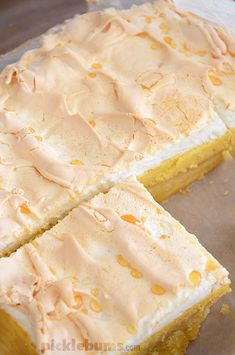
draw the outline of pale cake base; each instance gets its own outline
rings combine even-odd
[[[36,355],[38,354],[28,335],[9,314],[4,311],[0,309],[0,355]]]
[[[213,292],[207,297],[186,311],[179,317],[174,321],[162,329],[160,332],[156,333],[151,337],[141,344],[141,351],[131,352],[131,355],[143,354],[144,355],[183,355],[186,351],[190,341],[195,340],[199,334],[200,326],[201,324],[208,314],[212,305],[218,301],[218,299],[230,291],[229,285],[224,285],[219,289]]]
[[[179,317],[140,345],[140,350],[129,353],[133,355],[141,354],[168,355],[184,355],[190,341],[194,340],[198,335],[200,326],[202,322],[208,314],[211,306],[221,297],[231,289],[226,285],[213,292],[207,297],[186,311]],[[9,355],[34,355],[38,354],[28,335],[25,332],[9,314],[2,310],[0,310],[0,354]]]
[[[153,186],[147,187],[149,191],[155,199],[156,201],[161,202],[168,198],[170,196],[182,190],[195,181],[202,179],[205,174],[211,171],[219,165],[224,159],[223,154],[220,153],[208,159],[194,168],[192,168],[183,173],[180,173],[176,176],[166,181],[157,184]]]
[[[151,193],[158,202],[160,202],[188,185],[194,181],[203,177],[203,175],[211,170],[224,160],[224,152],[231,149],[232,135],[229,131],[227,133],[217,139],[207,142],[200,146],[192,149],[186,152],[164,162],[159,166],[149,170],[141,176],[137,178]]]
[[[9,245],[9,247],[4,249],[4,251],[0,251],[0,258],[9,256],[13,253],[19,248],[25,244],[33,240],[41,235],[46,231],[50,229],[56,224],[57,224],[59,220],[63,218],[63,217],[60,218],[51,220],[49,224],[45,224],[45,226],[46,227],[37,229],[36,231],[32,233],[28,232],[24,233],[24,238],[20,239],[16,241],[13,246],[11,245]]]

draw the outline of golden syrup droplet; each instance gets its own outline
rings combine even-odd
[[[88,310],[84,308],[84,309],[81,310],[81,314],[82,313],[86,315],[88,314]]]
[[[160,47],[157,43],[154,43],[151,45],[151,49],[156,50],[160,48]]]
[[[141,38],[145,38],[146,36],[146,32],[140,32],[142,33],[138,33],[137,36]]]
[[[102,67],[103,66],[99,63],[93,63],[92,66],[93,69],[101,69]]]
[[[97,297],[99,293],[99,289],[97,288],[95,288],[91,290],[91,294],[96,297]]]
[[[100,304],[95,300],[91,300],[90,303],[90,307],[94,312],[98,313],[102,311],[102,308]]]
[[[88,72],[88,77],[93,78],[97,77],[96,76],[96,73],[90,72],[89,74]]]
[[[171,44],[170,42],[170,47],[174,49],[176,48],[176,44],[172,42]]]
[[[84,163],[80,160],[78,160],[74,159],[76,160],[71,160],[70,164],[73,165],[81,165]]]
[[[169,44],[173,43],[172,42],[172,38],[168,36],[166,36],[165,38],[164,36],[164,41]]]
[[[201,280],[201,275],[199,271],[193,270],[191,273],[190,271],[189,278],[191,282],[194,286],[198,286],[200,284]]]
[[[151,290],[153,294],[157,295],[161,295],[165,294],[166,290],[164,288],[157,284],[153,284],[155,285],[152,285]]]
[[[211,272],[218,268],[219,266],[220,265],[216,262],[212,260],[208,260],[206,264],[206,272]]]
[[[34,133],[35,132],[34,128],[30,127],[28,127],[28,132],[30,133]]]
[[[90,120],[89,123],[92,127],[95,127],[96,125],[96,121],[94,120]]]
[[[43,139],[40,135],[36,135],[35,137],[40,143]]]
[[[152,18],[149,16],[148,15],[145,19],[145,21],[148,25],[149,24],[152,22]]]
[[[80,308],[83,304],[83,300],[81,295],[80,294],[76,294],[75,296],[76,308]]]
[[[30,210],[26,203],[24,203],[20,205],[20,212],[24,214],[30,214]]]
[[[221,79],[213,75],[209,74],[209,77],[213,85],[218,86],[222,84],[222,81],[220,80]]]
[[[132,270],[131,268],[131,275],[135,278],[142,278],[143,276],[143,274],[139,271],[138,270],[133,268]]]
[[[133,334],[135,334],[137,331],[135,327],[133,326],[127,326],[127,329],[128,333]]]
[[[198,51],[198,55],[202,57],[206,56],[207,52],[204,50],[200,50],[202,51]]]
[[[117,261],[120,265],[124,267],[128,267],[129,265],[127,261],[125,260],[123,256],[119,255],[117,257]]]
[[[169,29],[169,25],[167,23],[163,22],[160,24],[160,29],[166,31],[170,30]]]
[[[136,224],[134,223],[138,222],[138,218],[137,220],[133,215],[129,214],[125,214],[127,215],[122,215],[121,218],[125,221],[129,223]]]
[[[162,234],[160,237],[160,239],[166,239],[170,238],[170,236],[165,234]]]

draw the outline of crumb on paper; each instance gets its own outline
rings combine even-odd
[[[191,189],[188,187],[181,189],[179,191],[180,194],[185,195],[191,192]]]
[[[220,309],[220,313],[224,315],[225,315],[229,314],[230,310],[230,308],[229,304],[222,304],[221,308]]]
[[[213,184],[214,182],[215,181],[211,180],[210,179],[209,184]]]
[[[231,153],[227,150],[223,152],[223,156],[224,160],[229,160],[233,159]]]
[[[223,195],[226,196],[229,194],[229,191],[224,191]]]
[[[226,178],[222,181],[225,183],[227,183],[229,179],[227,178]]]

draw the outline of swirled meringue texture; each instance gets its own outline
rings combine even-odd
[[[0,77],[0,253],[16,247],[22,241],[59,218],[83,199],[131,174],[138,175],[171,157],[223,135],[227,128],[216,112],[218,106],[228,124],[234,121],[234,67],[235,44],[233,39],[227,31],[205,22],[192,15],[177,11],[171,3],[162,1],[154,5],[148,4],[125,11],[110,9],[103,12],[86,14],[70,20],[56,32],[52,31],[43,36],[41,48],[27,51],[18,62],[5,68]]]
[[[72,211],[65,219],[31,243],[23,246],[10,256],[0,259],[0,306],[12,315],[28,333],[39,351],[42,344],[52,344],[52,340],[59,343],[63,337],[69,341],[73,338],[78,344],[86,339],[93,343],[120,343],[132,345],[139,344],[179,316],[183,312],[207,296],[213,291],[229,283],[227,271],[200,245],[196,237],[188,233],[182,225],[174,219],[159,205],[154,200],[144,187],[135,181],[130,180],[118,184],[105,194],[99,194],[87,203],[83,203]],[[45,354],[54,353],[46,348]]]

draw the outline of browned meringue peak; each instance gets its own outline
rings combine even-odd
[[[78,342],[87,339],[92,342],[120,342],[134,344],[139,344],[154,333],[175,319],[178,315],[209,295],[211,291],[229,283],[226,270],[201,246],[195,236],[190,234],[159,205],[155,202],[151,195],[139,184],[131,181],[115,185],[107,194],[100,194],[90,201],[82,204],[71,212],[66,218],[41,237],[17,250],[15,254],[0,260],[0,306],[9,311],[14,316],[21,315],[20,319],[25,319],[32,339],[37,347],[52,340],[59,341],[62,336],[69,341],[72,337]]]
[[[115,73],[123,62],[124,66],[120,68],[126,79],[129,74],[133,74],[133,68],[138,60],[143,72],[148,71],[161,73],[167,70],[171,73],[183,68],[190,74],[200,75],[202,80],[209,83],[205,89],[210,98],[216,97],[224,106],[234,110],[234,101],[235,44],[234,35],[229,30],[216,25],[191,14],[178,9],[169,1],[161,1],[154,4],[148,4],[125,11],[117,11],[109,8],[105,13],[93,14],[94,27],[88,26],[86,16],[75,19],[65,26],[61,34],[45,38],[44,44],[46,48],[67,44],[76,52],[79,47],[79,52],[82,56],[83,50],[94,55],[94,50],[104,57],[102,63],[108,57],[110,65],[110,52],[116,50],[112,58],[112,65],[115,65]],[[142,53],[136,52],[133,39],[135,35],[141,37],[147,47],[141,47]],[[149,49],[148,45],[157,52],[157,58],[155,57],[153,63],[150,62]],[[130,37],[132,45],[118,47],[118,43],[128,40],[123,33]],[[200,73],[194,72],[196,67],[192,68],[192,62],[205,66]],[[88,28],[80,34],[75,36],[76,31],[81,26]],[[180,64],[176,64],[175,57],[180,53]],[[169,68],[164,68],[165,61],[169,62]],[[141,69],[134,75],[138,76]],[[108,32],[110,37],[106,36]]]
[[[100,188],[99,184],[121,179],[122,174],[141,173],[154,166],[147,166],[143,163],[156,158],[156,165],[170,156],[164,153],[170,147],[175,147],[175,155],[225,133],[225,127],[216,115],[210,98],[214,95],[214,86],[208,76],[209,66],[197,62],[177,51],[170,40],[165,41],[161,23],[164,16],[182,21],[187,21],[173,10],[172,6],[162,2],[158,6],[149,4],[126,11],[117,11],[112,9],[99,13],[91,13],[81,16],[77,16],[62,27],[60,33],[50,33],[44,36],[41,48],[26,52],[18,63],[9,66],[0,74],[0,125],[2,206],[0,222],[0,246],[7,245],[28,229],[30,233],[43,225],[46,219],[57,218],[86,195],[88,190],[93,192]],[[138,163],[138,169],[134,169]]]
[[[75,95],[83,97],[95,88],[100,91],[104,83],[114,86],[112,91],[109,86],[108,91],[120,96],[127,94],[131,92],[141,97],[150,95],[143,95],[143,90],[138,90],[140,85],[147,90],[154,91],[156,84],[167,85],[175,78],[162,81],[164,74],[190,75],[201,80],[200,85],[203,93],[203,83],[208,69],[186,57],[178,56],[174,46],[173,39],[161,33],[169,30],[162,29],[162,18],[168,16],[172,19],[177,16],[178,26],[183,20],[163,2],[158,5],[147,4],[140,7],[135,7],[127,11],[117,11],[111,8],[105,12],[88,14],[76,17],[65,25],[59,34],[49,34],[44,37],[42,48],[27,52],[22,58],[17,67],[6,71],[5,75],[7,84],[21,83],[23,89],[30,92],[45,90],[52,90],[66,96],[66,101],[74,101]],[[138,104],[131,102],[131,97],[124,97],[120,110],[144,115],[142,111],[138,111]],[[117,106],[113,107],[114,101],[105,111],[117,111]],[[71,107],[77,111],[80,106],[79,97],[76,97],[77,107]],[[180,39],[180,35],[174,29]],[[147,16],[152,13],[152,17]],[[97,80],[87,80],[92,78]],[[149,116],[153,116],[150,111]]]
[[[235,100],[235,36],[228,29],[214,24],[200,18],[190,13],[187,13],[174,9],[179,17],[177,20],[175,16],[169,16],[170,12],[165,12],[163,21],[160,26],[161,26],[164,39],[169,45],[174,47],[176,51],[180,53],[184,56],[196,61],[203,65],[208,70],[207,74],[210,84],[205,87],[208,95],[214,101],[216,108],[228,124],[225,114],[220,109],[221,103],[224,109],[235,113],[235,108],[234,104]],[[234,118],[234,126],[235,124],[235,116]]]

